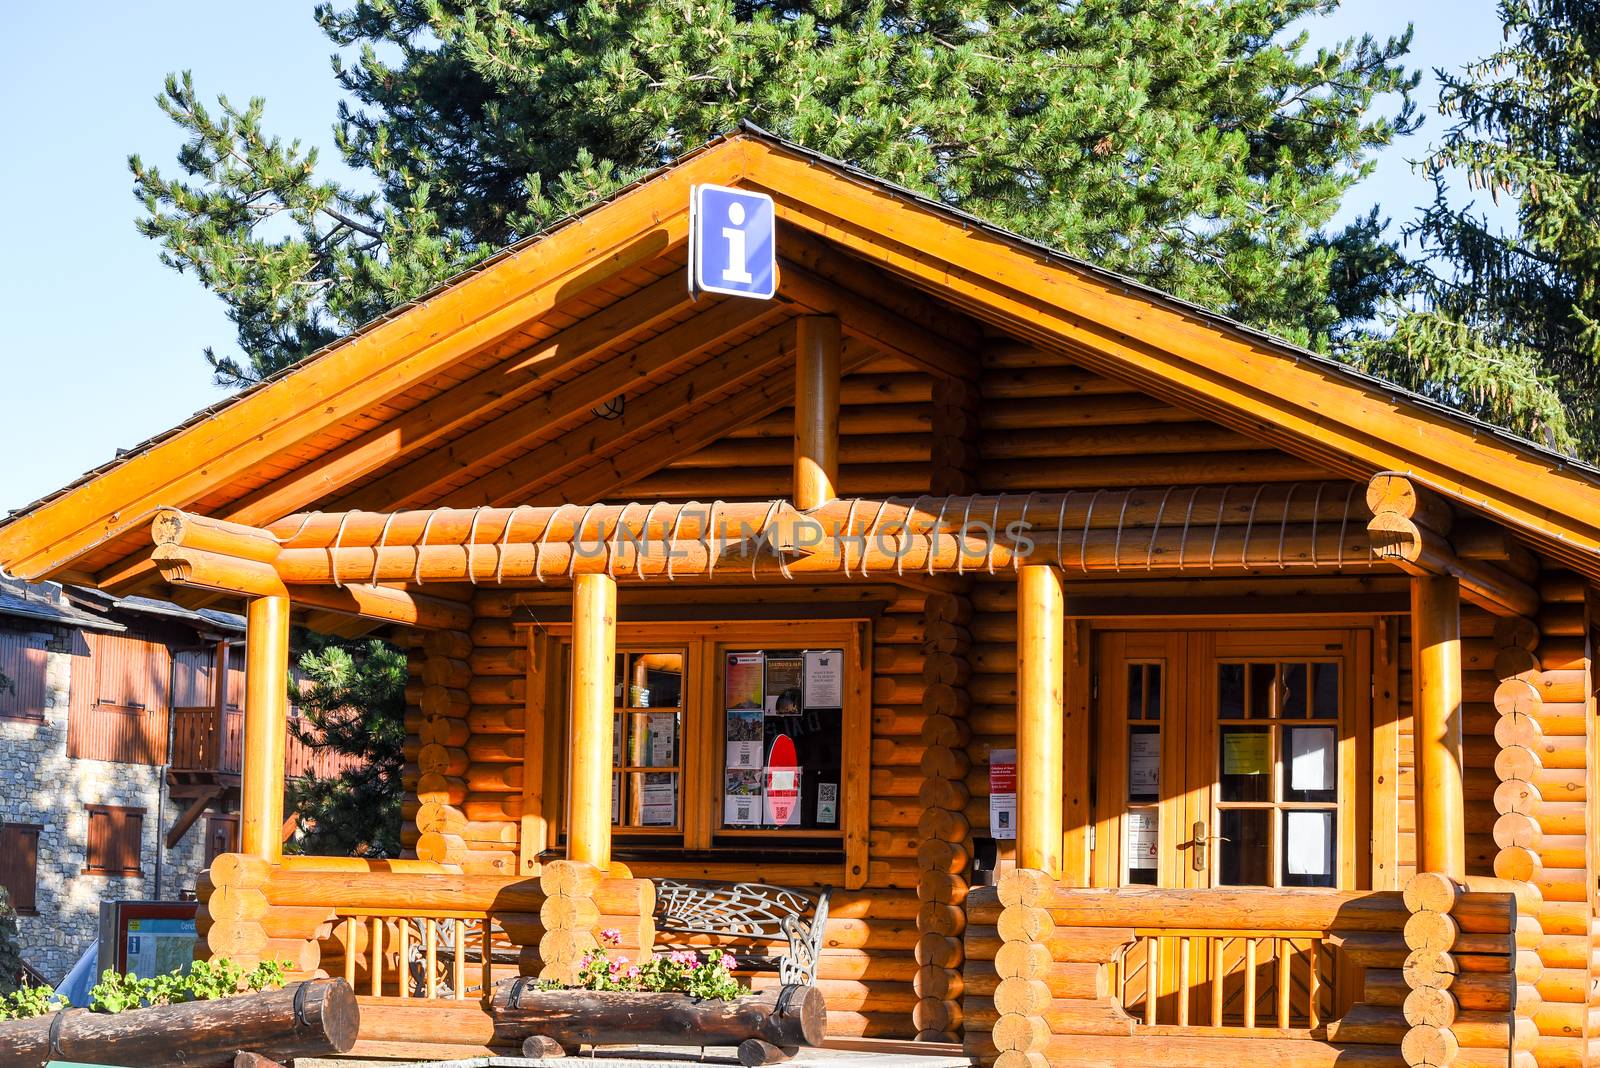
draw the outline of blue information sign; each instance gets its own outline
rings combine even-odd
[[[689,260],[691,290],[771,300],[776,291],[775,209],[770,195],[711,185],[699,185],[692,191]]]

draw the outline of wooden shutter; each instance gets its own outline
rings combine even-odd
[[[21,914],[35,914],[37,910],[37,846],[41,827],[34,825],[7,824],[0,827],[0,886],[5,887],[11,908]]]
[[[85,872],[93,874],[141,875],[142,834],[144,810],[111,806],[88,806],[87,854]]]
[[[205,865],[208,869],[217,856],[227,853],[237,852],[239,817],[235,815],[213,815],[207,817],[205,856]]]
[[[11,680],[12,688],[7,691],[0,691],[0,716],[43,718],[46,690],[47,652],[45,647],[48,640],[46,635],[4,631],[0,635],[0,674]]]
[[[91,633],[85,634],[89,657],[75,659],[68,737],[68,757],[160,765],[165,760],[169,710],[168,693],[172,669],[170,653],[163,644],[136,637]]]

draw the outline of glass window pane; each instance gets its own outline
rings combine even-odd
[[[1159,800],[1159,774],[1161,739],[1159,728],[1152,726],[1136,726],[1129,729],[1128,783],[1128,797],[1130,801]]]
[[[762,650],[725,650],[721,658],[724,665],[723,774],[719,803],[722,828],[730,830],[765,829],[836,830],[840,826],[843,737],[842,693],[846,692],[841,650],[766,649]]]
[[[1284,729],[1285,800],[1293,802],[1335,802],[1337,797],[1338,763],[1337,740],[1335,727],[1290,727]]]
[[[1137,885],[1156,885],[1158,874],[1158,836],[1159,818],[1157,808],[1129,809],[1125,818],[1126,830],[1125,853],[1126,882]]]
[[[634,767],[676,767],[678,763],[678,718],[676,712],[656,712],[644,714],[633,713],[628,716],[630,727],[627,757],[628,765]]]
[[[1249,667],[1249,718],[1262,719],[1273,716],[1273,694],[1276,677],[1276,663],[1251,663]]]
[[[1220,833],[1223,839],[1215,843],[1219,851],[1217,871],[1219,884],[1235,886],[1270,886],[1269,854],[1272,810],[1264,809],[1243,810],[1225,810],[1220,813]]]
[[[1225,802],[1268,802],[1272,800],[1272,761],[1270,728],[1224,727],[1220,729],[1220,773],[1221,800]]]
[[[1243,664],[1220,664],[1219,669],[1219,719],[1237,719],[1244,718],[1244,679],[1245,669]]]
[[[1333,887],[1336,883],[1335,848],[1335,813],[1331,811],[1311,811],[1298,810],[1283,812],[1283,844],[1282,879],[1285,886]]]
[[[1320,663],[1312,665],[1314,690],[1313,695],[1313,717],[1324,718],[1336,719],[1339,714],[1339,665],[1335,663]]]
[[[1152,664],[1148,666],[1145,705],[1146,719],[1159,721],[1162,710],[1162,668],[1160,664]]]
[[[677,789],[678,777],[676,773],[636,772],[628,774],[629,786],[628,824],[639,827],[671,827],[677,824]]]
[[[1129,664],[1128,671],[1127,715],[1130,720],[1138,720],[1143,718],[1143,691],[1144,665],[1138,664]]]
[[[637,708],[675,708],[680,706],[683,680],[683,654],[675,652],[637,653],[633,658],[629,692],[629,706]]]
[[[1307,665],[1298,663],[1288,663],[1280,665],[1280,716],[1289,719],[1302,719],[1306,717],[1307,694]]]
[[[627,677],[626,666],[626,654],[620,653],[615,655],[614,668],[614,706],[621,707],[625,704],[626,681]]]

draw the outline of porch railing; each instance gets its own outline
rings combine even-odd
[[[1121,1007],[1143,1026],[1241,1028],[1255,1031],[1310,1032],[1337,1018],[1348,1005],[1339,995],[1342,979],[1349,966],[1336,942],[1330,942],[1321,931],[1228,930],[1135,929],[1134,941],[1124,947],[1113,960],[1113,987]]]
[[[465,911],[459,914],[416,915],[414,910],[378,914],[338,915],[332,923],[330,939],[323,940],[323,967],[333,974],[341,974],[356,992],[376,997],[458,1001],[480,998],[495,982],[497,965],[508,974],[516,974],[518,948],[508,941],[503,930],[486,914]]]

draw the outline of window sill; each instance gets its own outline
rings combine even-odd
[[[46,717],[43,712],[35,713],[22,713],[0,712],[0,721],[8,721],[41,724],[46,723]]]
[[[141,870],[120,870],[89,868],[81,869],[80,874],[86,876],[108,877],[115,878],[142,878],[144,874]]]

